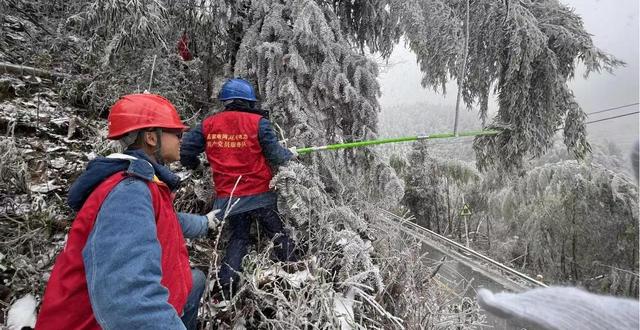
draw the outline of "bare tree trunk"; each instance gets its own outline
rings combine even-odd
[[[573,280],[572,282],[573,284],[577,283],[578,279],[577,263],[576,252],[576,235],[575,232],[572,238],[572,259],[571,267]]]
[[[450,195],[449,182],[448,178],[445,177],[446,190],[447,204],[447,211],[448,227],[451,229],[449,230],[453,230],[452,223],[451,212]]]
[[[473,240],[471,240],[475,243],[477,241],[479,234],[480,227],[482,223],[482,219],[480,217],[476,227],[474,234]]]
[[[578,279],[577,261],[576,248],[577,235],[576,230],[576,223],[575,208],[576,204],[574,198],[574,201],[572,209],[572,229],[571,227],[572,235],[572,260],[571,267],[573,279],[573,284],[577,283]]]
[[[488,247],[490,250],[491,246],[490,231],[490,220],[487,216],[486,221],[487,219],[487,237]]]
[[[469,216],[463,216],[464,218],[465,232],[466,246],[468,249],[469,245],[469,235],[468,224],[468,220]]]
[[[436,231],[439,235],[441,232],[439,217],[440,212],[439,208],[438,197],[437,193],[434,193],[435,208],[436,230]]]
[[[465,29],[464,40],[464,48],[462,58],[462,64],[460,68],[460,72],[458,74],[458,94],[456,98],[456,116],[453,125],[453,134],[458,135],[458,120],[460,112],[460,99],[462,95],[462,84],[464,80],[464,75],[467,70],[467,55],[469,52],[469,0],[467,0],[467,7],[466,16],[464,24]]]
[[[16,75],[25,75],[25,74],[37,76],[49,79],[60,79],[69,78],[70,75],[55,72],[31,67],[4,62],[0,62],[0,73],[8,73]]]
[[[207,98],[211,98],[213,94],[213,76],[214,76],[211,71],[212,71],[212,65],[214,61],[213,46],[213,38],[212,38],[208,41],[207,45],[207,49],[206,51],[207,55],[209,64],[206,69],[207,74],[206,81],[206,88]],[[211,99],[207,99],[208,102]]]
[[[638,230],[637,226],[638,224],[637,220],[633,217],[634,212],[633,211],[631,205],[627,205],[629,206],[629,212],[632,216],[631,218],[631,222],[633,225],[634,231],[633,229],[632,246],[633,246],[632,251],[631,257],[629,265],[629,269],[637,269],[638,259]]]
[[[565,252],[565,241],[564,237],[561,244],[561,248],[560,265],[562,274],[565,276],[567,275],[566,271]]]

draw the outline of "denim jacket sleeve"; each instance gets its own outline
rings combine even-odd
[[[208,221],[206,217],[201,215],[186,213],[179,212],[177,213],[179,221],[183,234],[185,238],[197,238],[206,236],[208,229]]]
[[[83,258],[89,295],[95,318],[103,329],[186,329],[175,310],[168,302],[168,291],[161,283],[161,249],[157,237],[155,220],[151,194],[145,182],[137,178],[126,178],[112,190],[103,203],[97,216],[95,224],[83,250]]]
[[[204,152],[205,148],[205,140],[204,136],[202,132],[202,124],[198,124],[195,128],[189,131],[183,136],[181,145],[180,154],[180,161],[182,165],[189,169],[194,169],[198,167],[200,163],[200,161],[198,157],[200,153]]]
[[[288,149],[283,147],[279,142],[275,132],[272,127],[272,124],[267,119],[263,118],[259,122],[259,141],[263,151],[263,153],[271,165],[275,166],[279,166],[285,163],[292,158],[293,154]]]

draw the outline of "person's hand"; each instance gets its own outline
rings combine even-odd
[[[208,227],[210,230],[214,230],[218,228],[220,226],[221,222],[216,216],[222,210],[218,209],[215,209],[205,215],[207,217],[208,223]]]
[[[291,147],[287,149],[293,154],[292,159],[298,158],[299,154],[296,147],[294,146],[295,147]]]

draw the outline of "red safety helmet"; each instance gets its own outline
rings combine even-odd
[[[170,129],[185,130],[188,128],[182,122],[176,109],[172,103],[163,97],[155,94],[130,94],[122,97],[112,106],[108,118],[108,138],[115,140],[130,132],[145,128],[161,128]]]

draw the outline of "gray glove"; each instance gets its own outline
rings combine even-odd
[[[293,154],[292,159],[296,159],[299,155],[299,154],[296,147],[294,146],[295,147],[291,147],[287,149]]]
[[[495,294],[485,289],[480,289],[477,296],[479,305],[488,312],[494,315],[507,320],[511,325],[533,329],[573,330],[578,329],[586,330],[607,329],[639,329],[640,304],[638,300],[593,294],[576,288],[568,287],[550,287],[533,289],[522,293],[508,293],[504,292]]]

